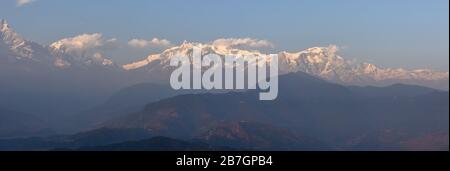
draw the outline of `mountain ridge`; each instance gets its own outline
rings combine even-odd
[[[62,42],[68,39],[63,39],[55,42],[48,46],[41,45],[35,42],[29,41],[24,38],[11,27],[6,20],[2,19],[0,21],[0,34],[2,41],[0,45],[5,47],[0,47],[0,51],[1,50],[9,51],[3,55],[10,56],[16,59],[9,59],[10,61],[12,60],[20,62],[21,61],[31,61],[36,64],[41,64],[62,69],[75,66],[85,66],[92,65],[109,67],[115,65],[113,62],[99,53],[87,54],[83,52],[79,54],[67,51],[65,46]],[[4,54],[1,51],[0,54]]]
[[[398,83],[412,84],[432,87],[444,90],[448,90],[448,82],[449,72],[437,72],[427,69],[422,69],[408,70],[401,68],[381,68],[369,63],[361,63],[357,64],[345,59],[337,54],[338,48],[331,44],[329,47],[317,47],[309,48],[305,50],[293,53],[284,51],[278,53],[279,59],[279,75],[301,71],[333,82],[348,85],[359,85],[363,86],[372,85],[385,86]],[[201,48],[204,54],[214,53],[221,56],[230,55],[235,55],[239,58],[245,55],[263,56],[265,59],[270,60],[269,55],[256,51],[237,49],[230,47],[223,47],[212,44],[194,43],[184,42],[182,45],[173,47],[166,50],[159,54],[153,54],[142,60],[123,65],[123,70],[146,70],[149,72],[165,72],[170,71],[170,59],[175,56],[187,56],[192,58],[192,50],[193,46]]]
[[[128,114],[105,123],[104,127],[119,128],[143,128],[148,129],[158,135],[187,139],[202,134],[225,122],[256,122],[289,129],[308,137],[314,137],[320,142],[342,150],[351,150],[356,148],[383,149],[389,150],[389,147],[399,146],[404,142],[419,142],[427,140],[428,135],[434,135],[432,139],[442,140],[438,136],[445,136],[448,132],[448,92],[444,92],[415,86],[401,85],[392,86],[394,90],[399,89],[406,91],[391,95],[392,87],[377,89],[357,90],[322,80],[305,73],[291,73],[280,77],[280,90],[278,99],[271,102],[258,101],[257,91],[236,92],[221,94],[194,94],[177,96],[149,104],[141,111]],[[232,125],[223,127],[217,131],[219,137],[247,137],[242,127]],[[239,134],[226,134],[235,130]],[[410,89],[420,89],[411,93]],[[428,145],[433,148],[433,143]]]
[[[233,55],[240,57],[247,55],[263,56],[268,57],[268,54],[264,54],[256,50],[241,49],[230,45],[207,43],[184,42],[180,45],[169,48],[158,54],[152,54],[142,60],[120,66],[110,59],[99,52],[92,51],[85,49],[84,45],[79,43],[81,40],[93,38],[98,39],[102,38],[102,35],[97,33],[89,35],[85,34],[75,37],[62,39],[55,42],[48,46],[43,46],[25,39],[13,30],[7,22],[8,21],[2,19],[0,27],[2,42],[0,42],[0,55],[8,57],[7,61],[13,60],[17,62],[26,61],[32,61],[32,63],[42,63],[46,66],[50,66],[57,69],[78,68],[101,68],[109,70],[127,71],[144,70],[147,76],[138,76],[140,79],[152,79],[158,82],[167,82],[168,78],[173,67],[170,67],[170,59],[177,55],[181,55],[192,56],[192,49],[194,46],[202,48],[204,54],[215,53],[222,56],[227,55]],[[331,45],[327,47],[315,47],[296,52],[288,52],[284,51],[277,53],[280,61],[279,63],[280,75],[301,71],[336,83],[347,85],[356,85],[365,86],[369,85],[382,86],[399,83],[419,85],[445,90],[449,89],[448,82],[449,76],[449,72],[438,72],[426,69],[422,69],[408,70],[400,68],[381,68],[369,63],[362,63],[356,64],[338,55],[339,47]],[[94,42],[94,46],[101,46],[100,42]],[[115,39],[111,39],[110,42],[115,42]],[[148,73],[153,76],[148,78]]]

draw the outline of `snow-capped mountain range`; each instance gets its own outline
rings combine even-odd
[[[7,57],[7,60],[12,61],[33,61],[37,62],[42,61],[46,61],[50,60],[50,56],[47,50],[42,46],[36,43],[26,40],[12,29],[6,21],[7,20],[0,20],[0,35],[2,40],[0,43],[0,55]]]
[[[284,74],[301,71],[330,81],[348,85],[369,85],[382,86],[399,83],[421,85],[441,89],[448,90],[448,84],[449,72],[437,72],[430,70],[422,69],[412,70],[408,70],[400,68],[395,69],[389,68],[381,68],[369,63],[355,63],[345,59],[337,54],[337,47],[333,45],[326,47],[314,47],[301,51],[292,53],[288,52],[282,52],[278,53],[279,61],[279,73]],[[170,48],[159,54],[153,54],[142,60],[122,66],[126,70],[142,70],[150,72],[157,72],[157,70],[170,70],[170,58],[176,56],[187,56],[192,57],[192,50],[194,46],[202,49],[202,53],[206,54],[213,53],[223,56],[228,55],[233,55],[237,57],[242,57],[246,55],[263,56],[270,61],[269,55],[256,51],[237,49],[230,46],[220,46],[212,44],[193,43],[185,42],[182,45]]]
[[[170,69],[170,58],[179,55],[183,55],[192,56],[192,48],[195,46],[201,48],[204,54],[213,53],[223,56],[227,55],[242,56],[251,54],[257,56],[268,56],[256,50],[247,50],[221,44],[207,43],[191,43],[186,41],[182,44],[168,49],[159,54],[153,54],[142,60],[127,64],[120,67],[101,53],[85,49],[77,41],[84,38],[83,35],[77,37],[64,39],[54,42],[48,46],[44,46],[27,40],[14,31],[5,20],[0,20],[1,39],[0,44],[0,64],[5,62],[22,63],[36,63],[50,66],[57,69],[77,68],[81,67],[110,68],[127,71],[142,71],[151,72],[157,75],[161,72],[167,73]],[[282,74],[301,71],[330,81],[348,85],[372,85],[381,86],[398,83],[413,84],[448,90],[448,84],[449,72],[437,72],[425,69],[409,70],[398,68],[395,69],[378,67],[373,64],[365,63],[355,63],[345,59],[337,54],[337,46],[331,46],[327,47],[315,47],[297,52],[279,52],[279,73]],[[94,36],[102,36],[100,35],[94,34]]]
[[[114,66],[114,63],[100,53],[78,50],[80,51],[73,50],[68,48],[65,43],[66,39],[60,40],[51,44],[50,46],[44,46],[34,42],[26,40],[12,29],[6,20],[0,20],[0,35],[2,40],[0,43],[0,55],[7,57],[9,62],[21,63],[26,62],[30,62],[42,65],[49,65],[58,68],[66,68],[78,66],[100,66],[107,67]]]
[[[57,41],[53,43],[49,46],[50,52],[51,50],[52,55],[56,57],[56,59],[54,63],[56,67],[65,68],[70,67],[75,64],[93,65],[110,67],[108,66],[114,66],[113,62],[102,54],[98,52],[90,52],[80,47],[76,48],[73,48],[73,44],[77,42],[77,39],[79,39],[83,36],[79,36],[74,38],[68,38]],[[101,35],[95,34],[93,36],[99,36]]]

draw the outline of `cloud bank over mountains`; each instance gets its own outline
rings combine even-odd
[[[271,42],[267,40],[261,40],[249,38],[221,38],[214,41],[213,41],[212,45],[217,47],[230,48],[248,47],[253,48],[263,48],[274,47],[274,44]]]
[[[16,0],[16,5],[20,7],[21,6],[23,6],[34,2],[37,0]]]
[[[69,38],[65,38],[55,42],[50,45],[50,47],[57,49],[64,49],[64,51],[69,52],[82,52],[93,49],[114,46],[115,43],[117,43],[117,39],[115,38],[108,39],[108,40],[104,39],[102,34],[98,33],[93,33],[95,34],[84,34]]]
[[[163,47],[167,47],[172,46],[171,42],[165,39],[162,39],[154,38],[151,40],[137,39],[133,39],[128,42],[128,45],[135,48],[148,48],[154,46]]]

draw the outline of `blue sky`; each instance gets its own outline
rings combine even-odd
[[[121,42],[125,43],[134,38],[145,39],[159,38],[169,40],[174,44],[180,43],[184,40],[192,41],[207,42],[220,38],[242,38],[247,37],[272,41],[275,46],[269,51],[298,51],[309,47],[335,44],[341,47],[341,54],[346,58],[363,62],[367,61],[385,67],[426,68],[449,71],[449,0],[334,0],[271,0],[229,0],[225,1],[197,0],[151,0],[38,0],[18,7],[16,0],[1,0],[0,5],[0,18],[6,18],[12,26],[26,38],[44,44],[48,44],[62,38],[71,37],[85,33],[101,33],[108,38],[116,38]],[[131,54],[123,52],[116,56],[120,61],[125,62],[141,58],[144,52]]]

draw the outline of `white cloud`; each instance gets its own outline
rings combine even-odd
[[[167,47],[172,46],[171,42],[165,39],[163,39],[153,38],[152,40],[134,39],[130,40],[128,43],[129,46],[136,48],[143,48],[155,46],[160,47]]]
[[[37,0],[16,0],[16,2],[17,6],[21,6],[32,3],[33,2]]]
[[[336,56],[337,54],[337,52],[341,49],[336,45],[332,44],[330,45],[329,45],[327,49],[328,49],[328,55],[331,56]]]
[[[69,38],[62,39],[50,45],[52,48],[57,49],[63,50],[67,52],[81,52],[86,51],[91,49],[102,48],[106,48],[110,49],[117,46],[118,42],[117,43],[117,39],[114,38],[106,40],[104,39],[103,38],[102,34],[98,33],[93,33],[95,34],[84,34],[77,36]]]
[[[117,38],[112,38],[107,40],[103,43],[104,45],[103,44],[102,49],[108,49],[106,50],[116,49],[120,47],[121,46]]]
[[[241,47],[241,46],[253,48],[260,48],[273,47],[274,45],[270,41],[266,40],[262,40],[247,38],[230,38],[224,39],[226,38],[222,38],[214,41],[212,44],[215,46],[228,48]]]

